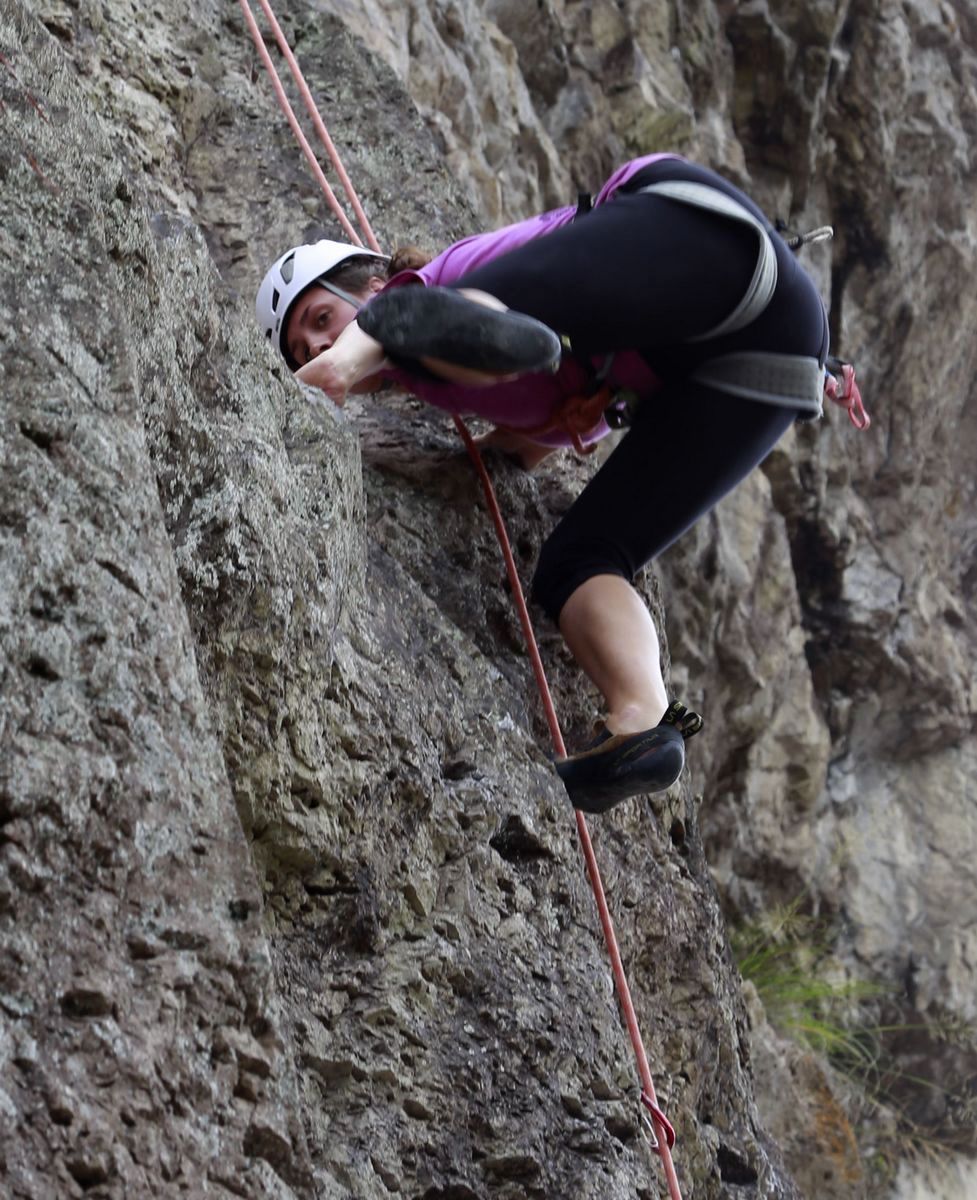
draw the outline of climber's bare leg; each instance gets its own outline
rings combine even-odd
[[[669,704],[661,670],[658,635],[648,609],[633,587],[621,576],[604,574],[590,577],[572,593],[559,614],[559,628],[573,656],[604,698],[606,705],[606,724],[611,733],[633,733],[652,728],[660,722]]]

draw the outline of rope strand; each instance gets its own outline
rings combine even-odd
[[[280,78],[265,44],[256,20],[247,0],[239,0],[246,24],[259,55],[267,71],[280,106],[304,154],[315,177],[348,238],[354,245],[363,246],[362,240],[350,222],[334,194],[299,124],[285,92]]]
[[[285,58],[313,124],[352,206],[356,218],[370,248],[379,253],[380,247],[350,179],[320,114],[309,87],[268,0],[258,0],[268,19],[280,49]]]
[[[672,1200],[682,1200],[670,1151],[675,1139],[674,1132],[659,1109],[652,1077],[592,842],[584,814],[574,809],[577,830],[611,963],[615,986],[639,1070],[643,1090],[642,1099],[651,1114],[657,1145],[655,1149],[661,1158]],[[454,422],[480,479],[489,511],[495,526],[506,567],[512,593],[522,627],[555,750],[563,758],[566,754],[565,745],[506,530],[492,483],[474,440],[461,418],[455,415]]]

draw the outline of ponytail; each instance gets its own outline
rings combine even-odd
[[[397,248],[390,258],[387,270],[388,279],[401,272],[407,270],[418,270],[432,261],[432,256],[414,245],[406,245]]]

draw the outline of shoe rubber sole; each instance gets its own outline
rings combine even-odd
[[[359,312],[357,320],[361,329],[380,343],[391,356],[408,359],[435,358],[459,366],[491,373],[512,374],[552,371],[560,364],[561,340],[549,327],[534,318],[510,310],[500,311],[475,302],[450,288],[414,286],[397,288],[378,294]]]
[[[685,764],[684,737],[671,725],[659,725],[651,729],[636,734],[607,736],[598,745],[554,764],[574,807],[590,814],[603,813],[631,796],[667,790],[678,778]]]
[[[631,796],[667,790],[678,778],[685,764],[684,742],[703,728],[703,718],[678,701],[671,701],[659,725],[639,733],[614,735],[606,728],[582,751],[554,764],[575,808],[591,814],[602,813]]]

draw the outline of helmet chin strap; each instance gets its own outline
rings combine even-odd
[[[323,278],[319,278],[314,282],[319,286],[325,289],[352,306],[357,312],[362,308],[365,302],[360,298],[356,297],[350,293]]]

